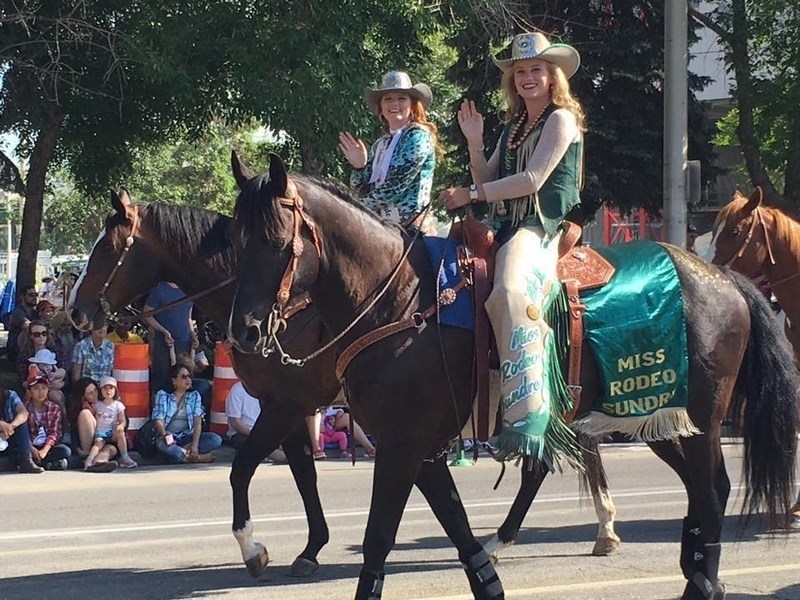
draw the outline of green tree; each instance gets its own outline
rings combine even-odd
[[[176,0],[167,4],[142,0],[67,0],[5,4],[0,21],[0,70],[4,76],[0,97],[0,132],[17,131],[21,141],[17,154],[30,165],[24,178],[10,156],[0,155],[0,173],[8,186],[26,195],[17,279],[21,285],[33,280],[48,169],[54,164],[67,168],[77,188],[88,197],[103,197],[107,188],[127,178],[143,147],[182,137],[195,138],[214,120],[243,123],[254,117],[297,143],[297,168],[307,173],[342,174],[342,163],[336,152],[338,130],[348,128],[362,134],[372,129],[372,118],[357,99],[388,68],[413,68],[424,63],[429,51],[422,40],[437,29],[436,14],[421,3],[401,0],[306,0],[263,3],[253,0],[200,2]]]
[[[192,137],[187,133],[175,141],[148,145],[133,150],[133,167],[129,175],[116,183],[127,188],[135,202],[153,202],[196,206],[231,215],[236,195],[235,185],[230,174],[230,159],[231,147],[257,164],[268,164],[268,152],[277,152],[284,156],[297,155],[290,140],[280,142],[275,136],[251,123],[249,127],[234,127],[215,122],[200,135]],[[109,209],[108,193],[93,195],[78,190],[66,169],[60,169],[56,173],[45,197],[44,232],[41,245],[55,253],[88,253]]]
[[[735,76],[736,85],[732,92],[736,107],[722,124],[719,139],[735,145],[730,126],[735,123],[735,137],[742,151],[745,166],[753,185],[761,186],[766,194],[767,202],[796,212],[800,212],[800,72],[800,12],[794,4],[776,0],[726,0],[715,4],[707,14],[692,8],[693,18],[716,33],[726,54],[726,59]]]
[[[201,129],[213,111],[220,110],[220,100],[229,86],[229,57],[211,44],[199,41],[219,39],[221,31],[233,38],[240,33],[231,14],[236,8],[225,2],[206,3],[174,2],[164,9],[159,3],[111,0],[90,3],[84,0],[65,0],[49,2],[5,3],[0,23],[0,67],[3,73],[3,86],[0,95],[0,132],[15,131],[21,139],[16,154],[29,165],[24,177],[8,155],[0,156],[7,185],[25,194],[17,278],[20,285],[33,282],[48,172],[52,164],[67,166],[81,191],[97,193],[131,166],[131,150],[139,144],[167,139],[179,126]]]

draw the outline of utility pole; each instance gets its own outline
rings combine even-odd
[[[688,141],[687,127],[688,93],[688,39],[687,35],[688,21],[688,11],[687,0],[665,0],[665,68],[664,91],[664,206],[663,211],[665,231],[665,240],[682,248],[686,248],[687,234],[686,166]]]

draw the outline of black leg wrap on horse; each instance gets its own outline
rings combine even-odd
[[[683,520],[683,525],[681,541],[680,566],[684,576],[687,579],[691,579],[695,569],[694,562],[694,558],[695,553],[702,550],[702,539],[700,533],[700,521],[686,517]]]
[[[714,544],[706,544],[694,554],[692,564],[693,572],[687,583],[681,600],[725,600],[725,586],[718,581],[721,546],[720,542]]]
[[[363,569],[360,573],[355,599],[358,600],[380,600],[381,598],[384,576],[383,572],[379,573]]]
[[[469,581],[471,590],[476,600],[503,600],[505,597],[502,585],[494,567],[490,560],[487,552],[479,545],[475,548],[475,552],[465,560],[460,557]]]

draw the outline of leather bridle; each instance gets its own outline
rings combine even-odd
[[[753,218],[748,232],[741,245],[730,260],[725,263],[724,266],[732,267],[735,262],[743,256],[748,246],[752,240],[757,227],[760,225],[763,233],[770,264],[775,265],[776,261],[773,252],[768,229],[759,206],[752,210],[751,214]],[[775,282],[767,280],[771,289],[773,289],[787,282],[800,276],[800,270]]]
[[[319,356],[335,345],[359,323],[386,293],[398,275],[420,233],[418,229],[406,248],[401,258],[381,289],[353,320],[336,336],[326,344],[306,357],[298,359],[292,357],[282,348],[278,335],[286,326],[286,317],[284,309],[288,301],[299,259],[304,247],[300,232],[304,223],[312,235],[318,255],[321,259],[322,249],[314,221],[305,210],[303,200],[296,192],[296,188],[291,183],[287,188],[287,197],[279,199],[280,204],[291,208],[293,212],[292,256],[281,280],[276,296],[276,301],[268,318],[268,341],[262,349],[262,354],[265,358],[275,350],[280,354],[282,364],[302,367],[308,361]],[[403,329],[411,327],[422,328],[429,315],[427,311],[423,313],[414,313],[410,318],[399,321]],[[420,213],[423,219],[430,209],[431,203]],[[370,344],[382,338],[371,339]],[[343,354],[349,354],[349,346]]]
[[[133,214],[131,231],[126,240],[125,246],[117,262],[98,292],[98,296],[100,307],[107,319],[110,319],[111,315],[110,304],[106,298],[106,293],[111,283],[128,256],[130,250],[134,243],[136,234],[140,223],[139,214],[137,205],[132,205]]]
[[[742,243],[729,261],[723,265],[730,267],[739,259],[743,256],[752,240],[757,227],[760,225],[764,235],[765,243],[770,261],[774,265],[776,261],[773,254],[765,221],[758,205],[751,211],[752,219],[749,231]]]

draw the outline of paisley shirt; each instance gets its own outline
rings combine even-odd
[[[387,133],[376,141],[369,150],[366,166],[362,169],[354,169],[350,180],[351,186],[361,194],[363,204],[385,218],[396,219],[404,220],[414,216],[429,202],[435,165],[435,149],[433,137],[429,131],[422,126],[412,123],[402,132],[394,150],[385,180],[379,185],[369,183],[376,151],[391,141],[391,134]]]

